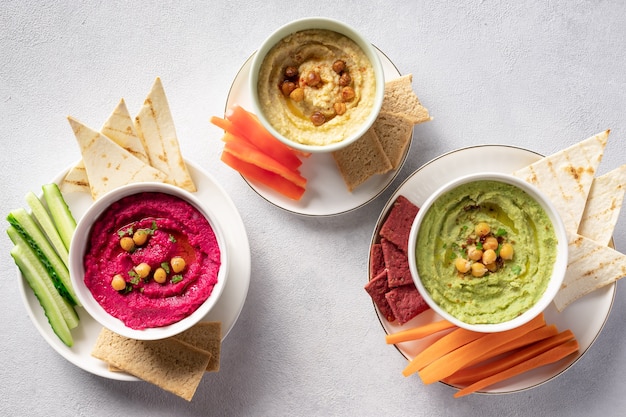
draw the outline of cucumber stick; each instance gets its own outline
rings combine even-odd
[[[43,195],[55,225],[62,239],[67,250],[69,250],[71,240],[76,227],[76,222],[56,183],[42,185]]]
[[[50,215],[39,198],[32,192],[28,192],[25,197],[25,199],[31,209],[31,213],[45,234],[59,256],[66,266],[69,268],[69,252],[64,243]]]
[[[47,270],[55,285],[60,294],[72,305],[80,305],[72,286],[68,269],[63,262],[32,217],[22,207],[11,211],[7,217],[9,222],[27,242],[37,255]]]
[[[47,285],[45,280],[48,276],[45,268],[32,249],[15,229],[10,226],[9,230],[15,230],[9,234],[13,234],[12,238],[17,238],[17,242],[12,249],[10,253],[40,303],[49,322],[54,332],[61,340],[66,345],[70,347],[73,345],[73,339],[68,323],[60,306],[64,305],[68,311],[73,312],[76,317],[74,327],[78,324],[78,317],[73,309],[58,293],[52,285]],[[55,294],[58,299],[55,301]]]

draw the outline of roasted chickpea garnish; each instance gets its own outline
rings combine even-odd
[[[117,291],[121,291],[125,289],[126,287],[126,282],[122,276],[121,274],[116,274],[112,279],[111,284],[112,288]]]
[[[292,79],[298,77],[299,73],[298,69],[294,66],[287,66],[284,71],[284,74],[286,78]]]
[[[355,92],[353,88],[346,86],[347,87],[343,87],[341,92],[342,98],[344,102],[348,102],[354,99],[355,95]]]
[[[341,115],[345,113],[347,109],[346,104],[342,102],[337,102],[333,104],[333,108],[335,112],[337,115]]]
[[[326,118],[323,113],[319,112],[320,111],[315,111],[310,117],[311,122],[316,126],[319,126],[325,123],[326,119]]]
[[[140,246],[144,245],[147,241],[148,238],[150,234],[150,231],[146,229],[138,229],[138,230],[134,232],[132,239],[135,245]]]
[[[475,227],[475,231],[477,235],[481,237],[486,235],[490,233],[491,229],[489,225],[485,222],[479,222]]]
[[[463,258],[460,257],[455,259],[455,266],[458,271],[462,273],[466,273],[470,270],[471,266],[471,263],[467,260]]]
[[[292,91],[296,89],[296,85],[293,81],[285,80],[281,85],[281,90],[284,96],[289,96],[292,92]]]
[[[145,263],[140,263],[133,268],[138,277],[142,279],[146,278],[150,274],[151,268],[149,264]]]
[[[479,262],[476,262],[471,265],[471,272],[472,276],[477,277],[483,277],[488,270],[487,269],[483,264]]]
[[[296,102],[299,102],[303,100],[304,98],[304,90],[302,89],[303,88],[297,87],[289,94],[289,98]]]
[[[339,80],[339,85],[342,86],[348,86],[350,85],[352,81],[351,76],[347,73],[342,73]]]
[[[345,71],[346,67],[346,65],[345,61],[341,60],[337,60],[333,63],[332,68],[337,74],[340,74]]]
[[[154,281],[161,284],[166,282],[167,277],[167,273],[164,268],[160,267],[155,270],[153,277]]]
[[[175,273],[179,273],[183,271],[186,265],[185,259],[179,256],[176,256],[171,259],[170,264],[171,262],[172,271]]]
[[[486,250],[493,249],[491,250],[496,250],[498,247],[499,243],[497,239],[493,236],[489,236],[484,240],[483,245],[483,249]]]
[[[307,85],[312,87],[316,87],[320,85],[322,81],[321,77],[319,73],[315,71],[309,71],[309,72],[306,76],[306,83]]]
[[[128,236],[125,236],[120,239],[120,246],[124,251],[129,252],[133,251],[135,247],[135,244],[133,238]]]

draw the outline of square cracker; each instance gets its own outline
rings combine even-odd
[[[428,110],[422,106],[419,99],[412,88],[412,74],[409,74],[390,80],[385,83],[385,91],[381,111],[391,113],[400,114],[411,120],[413,124],[418,124],[431,120]]]
[[[210,357],[186,346],[171,338],[162,340],[144,341],[126,338],[103,327],[92,351],[93,356],[135,376],[158,386],[163,389],[190,401],[198,387],[210,360]]]
[[[220,365],[221,339],[222,339],[221,328],[221,322],[216,322],[200,321],[191,328],[173,337],[179,342],[193,349],[197,349],[204,353],[208,354],[211,358],[206,369],[207,372],[215,372],[219,371]]]

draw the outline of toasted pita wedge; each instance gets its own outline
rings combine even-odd
[[[408,74],[397,78],[390,80],[385,83],[385,92],[381,112],[385,112],[401,114],[411,120],[413,124],[417,124],[431,120],[428,110],[422,106],[412,87],[412,74]]]
[[[99,132],[95,131],[73,118],[67,117],[79,144],[89,182],[92,197],[96,199],[106,192],[125,184],[144,181],[166,182],[167,178],[164,173],[148,165]]]
[[[609,134],[609,129],[585,140],[512,173],[516,176],[538,187],[556,206],[567,230],[572,231],[577,231],[592,183],[598,166],[602,158]]]
[[[90,189],[89,182],[84,163],[81,159],[70,169],[61,182],[59,186],[61,191],[64,193],[73,192],[80,192],[91,193]]]
[[[173,120],[168,103],[160,78],[157,77],[148,96],[135,120],[136,128],[151,165],[166,174],[173,184],[194,193],[196,188],[181,154]]]
[[[579,228],[578,233],[599,243],[604,245],[608,245],[610,241],[620,213],[626,191],[626,163],[620,167],[613,170],[606,174],[595,178],[592,184]]]
[[[568,243],[569,255],[569,261],[564,281],[559,291],[554,299],[554,303],[558,311],[562,311],[570,304],[581,297],[618,280],[626,275],[626,255],[595,241],[574,233],[569,233]]]
[[[142,142],[137,133],[131,116],[123,99],[121,99],[117,106],[107,120],[101,129],[101,133],[109,138],[136,157],[149,165],[149,159],[146,151],[143,146]]]

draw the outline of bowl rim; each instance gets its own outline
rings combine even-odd
[[[318,17],[307,17],[294,20],[281,26],[269,35],[261,44],[252,59],[248,81],[253,109],[260,122],[273,136],[286,145],[290,147],[306,153],[323,153],[334,152],[347,146],[359,139],[373,125],[381,110],[384,96],[385,80],[384,71],[381,60],[375,47],[363,35],[350,25],[341,21],[332,18],[316,16]],[[278,132],[266,118],[259,102],[257,85],[258,81],[259,70],[267,53],[282,39],[291,34],[308,29],[321,29],[334,31],[343,34],[355,42],[364,52],[372,64],[376,80],[376,90],[373,109],[359,131],[343,140],[326,145],[308,145],[291,140]]]
[[[69,249],[69,265],[70,279],[83,309],[102,326],[122,336],[139,340],[156,340],[174,336],[190,328],[203,319],[216,304],[222,294],[228,277],[229,259],[223,226],[219,223],[218,218],[207,204],[203,202],[191,193],[179,187],[165,183],[153,182],[142,182],[121,186],[104,194],[89,207],[78,221]],[[179,198],[188,202],[201,212],[207,220],[214,231],[220,252],[220,266],[217,277],[217,282],[208,298],[193,312],[185,318],[165,326],[142,329],[133,329],[127,326],[119,319],[111,315],[97,302],[83,282],[84,274],[83,258],[86,251],[86,243],[94,223],[109,206],[122,198],[144,192],[155,192],[168,194]],[[78,246],[78,239],[82,239],[83,244]]]
[[[412,224],[409,235],[408,249],[409,267],[412,279],[425,302],[437,313],[445,319],[459,327],[478,332],[489,333],[505,331],[521,326],[534,318],[545,310],[553,300],[560,288],[566,272],[568,260],[568,236],[563,222],[555,206],[536,186],[510,174],[495,172],[480,172],[462,176],[447,182],[431,194],[420,208]],[[432,298],[421,282],[417,268],[417,263],[415,254],[417,237],[422,220],[433,204],[441,195],[461,185],[478,181],[495,181],[509,184],[521,189],[527,193],[540,204],[552,222],[557,240],[557,253],[550,279],[544,293],[534,305],[515,318],[504,322],[488,324],[472,324],[464,322],[451,314],[437,304]]]

